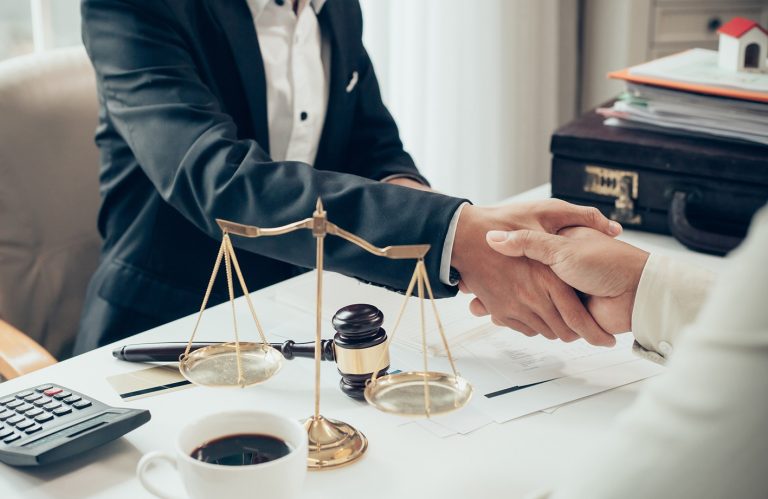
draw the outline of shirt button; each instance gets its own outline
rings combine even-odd
[[[662,341],[658,344],[659,354],[660,352],[663,356],[667,357],[671,355],[673,351],[672,345],[666,341]]]
[[[303,111],[300,113],[300,117],[301,121],[305,121],[308,117],[308,113],[304,111]]]
[[[285,2],[285,0],[275,0],[275,3],[279,6],[283,6]]]

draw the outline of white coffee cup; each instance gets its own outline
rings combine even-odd
[[[267,497],[271,499],[290,499],[298,496],[306,475],[308,450],[306,430],[298,421],[267,412],[249,411],[234,411],[209,415],[184,427],[179,433],[173,454],[157,451],[150,452],[143,456],[137,466],[137,475],[145,489],[160,498],[175,498],[167,484],[154,483],[147,475],[147,471],[152,464],[162,461],[169,463],[176,469],[190,498],[237,497]],[[219,438],[236,434],[261,434],[276,437],[286,442],[291,450],[287,455],[265,463],[237,466],[230,466],[207,463],[191,457],[192,452],[204,443]]]

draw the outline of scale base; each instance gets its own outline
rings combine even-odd
[[[306,419],[303,423],[308,435],[308,457],[307,466],[310,471],[337,468],[351,463],[362,457],[366,450],[368,444],[366,436],[347,423],[318,416]]]

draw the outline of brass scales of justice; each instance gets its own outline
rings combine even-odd
[[[320,413],[320,376],[324,238],[328,235],[338,236],[374,255],[391,259],[416,259],[416,265],[391,335],[381,349],[364,392],[365,400],[381,411],[406,416],[432,416],[462,408],[471,398],[472,386],[457,372],[434,300],[423,260],[431,245],[403,245],[380,248],[328,221],[322,202],[319,198],[312,217],[280,227],[262,228],[216,219],[223,233],[222,241],[194,328],[185,351],[180,357],[179,369],[182,375],[193,384],[212,387],[238,386],[243,387],[266,381],[279,371],[284,359],[282,354],[268,343],[250,296],[230,238],[234,235],[251,238],[282,235],[301,229],[309,229],[316,240],[316,329],[314,351],[315,371],[314,414],[303,422],[308,434],[308,469],[313,470],[331,469],[350,463],[361,457],[367,448],[367,438],[348,423],[324,418]],[[423,365],[425,370],[376,376],[389,362],[388,351],[415,287],[418,291]],[[213,345],[190,351],[223,259],[224,261],[233,322],[234,342]],[[453,374],[428,371],[424,302],[425,290],[429,297],[438,330]],[[234,304],[233,268],[241,287],[260,338],[261,342],[240,342]]]

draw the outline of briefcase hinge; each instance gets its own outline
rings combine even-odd
[[[634,212],[634,202],[638,197],[639,176],[636,172],[611,169],[596,166],[588,165],[585,168],[586,178],[583,190],[587,192],[616,198],[614,202],[614,209],[611,214],[612,219],[625,224],[639,225],[642,217]]]

